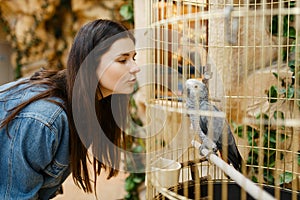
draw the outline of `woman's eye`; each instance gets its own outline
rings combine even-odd
[[[119,57],[121,58],[117,59],[117,62],[124,64],[125,63],[128,61],[132,61],[130,60],[136,61],[135,54],[134,56],[130,57],[132,56]]]
[[[117,62],[124,63],[126,62],[126,59],[122,60],[120,60]]]

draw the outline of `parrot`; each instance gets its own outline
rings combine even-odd
[[[241,172],[242,158],[237,147],[234,137],[231,131],[230,127],[225,118],[220,115],[222,112],[214,105],[209,101],[209,93],[207,85],[203,80],[195,79],[187,79],[185,82],[185,86],[187,95],[186,102],[186,108],[188,112],[188,116],[191,122],[193,129],[199,136],[202,141],[202,144],[200,148],[204,148],[211,150],[215,153],[219,151],[223,159],[224,150],[227,150],[227,159],[225,159],[229,164],[231,163],[235,169]],[[207,114],[201,114],[201,112],[205,113],[205,112],[215,116],[210,116]],[[223,141],[223,137],[228,139],[227,141]],[[200,110],[199,114],[195,113]]]

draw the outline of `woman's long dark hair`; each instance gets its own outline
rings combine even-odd
[[[86,192],[93,192],[90,175],[89,176],[88,164],[93,162],[94,180],[94,190],[96,193],[96,180],[102,168],[109,170],[108,179],[118,174],[120,161],[120,152],[119,148],[125,148],[124,126],[127,112],[128,102],[128,95],[113,95],[99,99],[99,95],[102,96],[96,71],[102,55],[109,49],[114,41],[121,38],[129,38],[135,41],[133,35],[122,25],[113,21],[99,19],[85,25],[80,29],[75,38],[69,54],[66,70],[56,71],[42,70],[34,74],[27,82],[34,84],[40,84],[47,85],[47,90],[23,103],[12,110],[11,114],[0,124],[0,127],[8,127],[8,125],[18,113],[22,109],[34,101],[51,97],[59,97],[64,103],[54,102],[62,107],[67,114],[69,123],[70,139],[70,166],[74,182]],[[78,121],[74,121],[74,111],[83,110],[83,115],[79,126],[87,128],[84,132],[79,133],[76,127],[78,127]],[[92,124],[91,116],[94,116],[94,112],[101,129],[99,133],[95,133],[95,124]],[[96,89],[91,97],[89,93],[91,89],[97,81]],[[80,82],[75,89],[74,85],[80,76]],[[85,72],[80,72],[80,68],[86,68]],[[92,152],[93,161],[89,160],[91,154]],[[74,96],[74,91],[81,95]],[[108,140],[115,145],[108,144]],[[82,137],[86,137],[84,143]],[[87,149],[91,149],[90,153]]]

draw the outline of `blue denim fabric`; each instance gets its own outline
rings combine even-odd
[[[5,128],[0,129],[0,200],[21,199],[49,199],[56,191],[70,173],[69,164],[69,133],[68,122],[66,114],[60,106],[45,100],[38,100],[24,108],[9,125],[8,132]],[[29,85],[26,84],[5,92],[0,93],[0,122],[9,114],[9,110],[44,90],[42,86],[35,86],[31,88],[25,88]],[[0,86],[0,92],[16,83],[17,82],[13,82],[8,84]]]

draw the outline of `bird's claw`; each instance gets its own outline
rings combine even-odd
[[[216,144],[208,138],[206,138],[202,140],[202,143],[199,148],[199,151],[202,156],[206,156],[202,154],[202,150],[205,149],[209,150],[211,154],[212,153],[216,154],[218,150]]]
[[[199,148],[199,152],[201,156],[205,156],[206,158],[210,156],[209,155],[213,153],[214,154],[216,154],[217,151],[214,149],[209,149],[206,147],[204,147],[206,146],[202,144]],[[204,149],[209,150],[209,153],[205,155],[201,152],[204,152],[202,150]]]
[[[212,150],[216,152],[218,150],[216,144],[211,140],[207,137],[205,137],[202,141],[202,146],[203,144],[205,148],[209,150]]]
[[[217,147],[215,143],[211,141],[207,138],[207,139],[202,140],[202,144],[195,140],[191,140],[193,141],[191,142],[194,147],[199,150],[199,154],[202,156],[205,156],[207,159],[211,153],[216,154],[218,150],[217,151]],[[209,151],[209,153],[207,154],[203,154],[203,150],[205,149]],[[210,148],[208,144],[212,145]]]

